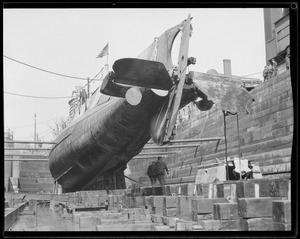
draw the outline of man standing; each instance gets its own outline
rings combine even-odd
[[[147,173],[150,179],[151,183],[152,187],[154,183],[156,183],[157,176],[156,175],[156,162],[154,161],[148,166]]]
[[[273,60],[272,58],[272,73],[273,71],[272,77],[276,76],[277,74],[277,69],[278,71],[277,66],[278,64],[277,63],[274,58]]]
[[[165,185],[165,180],[164,175],[165,177],[165,170],[169,175],[169,171],[167,167],[165,162],[162,161],[162,157],[158,157],[158,160],[156,162],[156,169],[157,177],[161,186]]]

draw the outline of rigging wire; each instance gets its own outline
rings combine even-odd
[[[68,115],[68,113],[62,113],[64,114],[59,114],[61,115],[57,116],[45,121],[37,123],[36,122],[36,125],[40,125],[46,123],[47,123],[59,117],[62,117]],[[35,124],[32,124],[28,125],[20,126],[12,127],[8,127],[12,129],[20,128],[24,128],[34,126]]]
[[[17,96],[32,98],[48,99],[58,99],[73,98],[70,96],[54,97],[48,97],[36,96],[26,95],[14,93],[10,92],[4,91],[4,93]]]
[[[71,76],[58,73],[57,73],[43,69],[32,65],[27,64],[23,62],[17,60],[13,58],[3,55],[6,58],[23,65],[39,70],[45,72],[56,75],[60,76],[65,77],[81,80],[86,80],[84,81],[88,80],[86,78]],[[102,80],[100,79],[92,79],[95,80]]]

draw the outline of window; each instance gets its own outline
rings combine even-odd
[[[289,26],[286,27],[282,29],[283,30],[278,31],[277,36],[277,41],[279,41],[291,33],[289,31]]]

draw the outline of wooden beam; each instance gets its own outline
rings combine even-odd
[[[145,146],[143,149],[143,150],[148,149],[161,149],[176,148],[186,148],[197,147],[201,145],[199,144],[192,144],[188,145],[184,144],[186,145],[173,145],[157,146]]]
[[[6,154],[3,156],[8,157],[12,157],[16,156],[17,157],[28,157],[26,156],[34,157],[38,157],[36,158],[40,157],[45,158],[49,156],[50,155],[42,155],[28,154],[23,155],[25,154],[20,155],[22,154]]]
[[[38,159],[39,158],[35,159],[30,158],[32,159],[17,158],[5,158],[4,162],[5,161],[49,161],[49,159],[48,158]]]
[[[160,155],[174,154],[181,153],[181,151],[175,151],[171,152],[152,152],[146,153],[142,152],[139,154],[137,155],[153,155],[162,154]]]
[[[22,141],[14,140],[16,141],[12,140],[14,141],[4,141],[4,143],[15,143],[30,144],[56,144],[55,142],[43,141]]]
[[[190,139],[175,140],[171,140],[167,143],[169,144],[176,143],[183,143],[198,142],[213,141],[218,141],[224,138],[220,137],[212,137],[210,138],[206,138]],[[146,145],[150,145],[155,144],[153,143],[155,142],[151,141],[146,144]]]
[[[17,148],[11,147],[13,148],[3,148],[6,150],[33,150],[31,151],[40,150],[51,150],[51,148]]]
[[[135,159],[151,159],[161,157],[167,157],[159,154],[156,155],[142,156],[136,156],[132,158]]]

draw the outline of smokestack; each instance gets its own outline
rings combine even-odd
[[[228,75],[230,76],[232,75],[231,70],[231,60],[229,59],[224,59],[223,62],[224,75]]]

